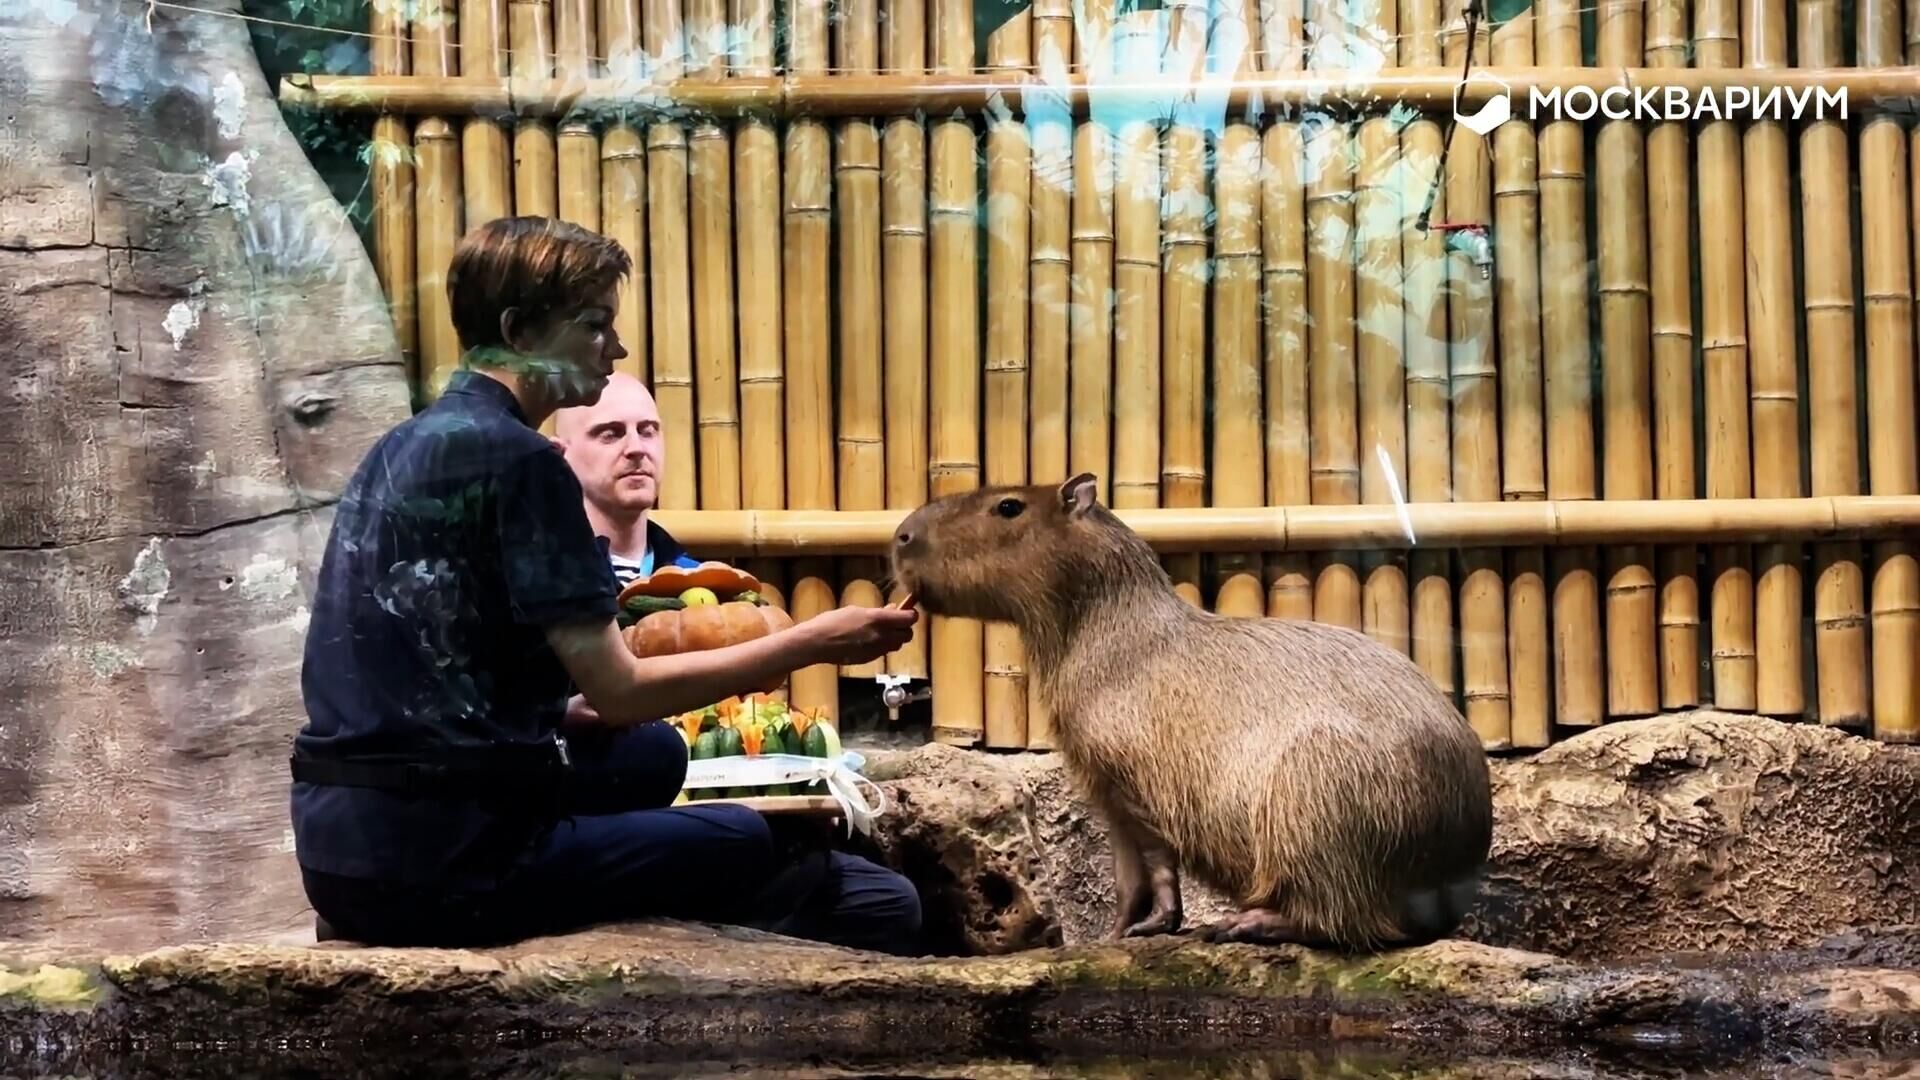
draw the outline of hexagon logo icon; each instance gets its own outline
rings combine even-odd
[[[1485,72],[1475,71],[1455,87],[1453,95],[1453,118],[1460,124],[1476,134],[1484,137],[1509,120],[1512,114],[1511,87],[1505,81]],[[1468,84],[1476,81],[1490,83],[1496,88],[1476,112],[1470,113],[1462,112],[1461,93]]]

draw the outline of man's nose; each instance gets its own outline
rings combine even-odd
[[[610,350],[610,357],[615,361],[626,358],[630,353],[625,349],[624,344],[615,338],[611,343]]]

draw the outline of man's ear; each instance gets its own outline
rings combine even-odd
[[[1084,514],[1097,504],[1097,480],[1095,474],[1085,471],[1068,480],[1060,486],[1059,492],[1062,506],[1069,517],[1077,517]]]
[[[566,440],[557,435],[553,435],[548,437],[550,441],[564,456],[568,449],[568,444]]]

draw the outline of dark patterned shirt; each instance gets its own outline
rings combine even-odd
[[[301,677],[309,720],[295,742],[316,755],[372,753],[430,756],[436,749],[550,745],[573,689],[568,674],[545,640],[545,628],[566,621],[598,623],[614,619],[617,588],[609,563],[584,514],[581,486],[557,448],[529,424],[508,389],[490,378],[463,369],[434,403],[380,438],[359,466],[337,506],[317,581]],[[297,857],[308,868],[346,876],[444,884],[477,884],[493,880],[533,841],[538,825],[466,802],[417,799],[380,790],[295,783],[290,797]]]

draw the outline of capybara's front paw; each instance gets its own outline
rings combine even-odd
[[[1122,935],[1126,937],[1142,937],[1178,933],[1183,921],[1183,912],[1177,907],[1155,907],[1145,918],[1126,927]]]

